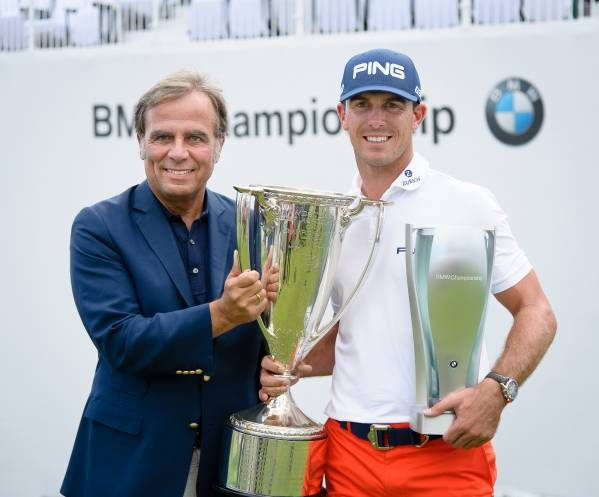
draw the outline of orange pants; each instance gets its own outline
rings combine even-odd
[[[496,478],[495,455],[490,442],[476,449],[455,449],[440,438],[429,442],[421,448],[410,445],[401,446],[385,451],[374,449],[368,441],[359,438],[341,427],[337,421],[330,419],[324,424],[328,435],[325,474],[328,497],[491,497]],[[392,427],[405,427],[407,424],[393,424]]]

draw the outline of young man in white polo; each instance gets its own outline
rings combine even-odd
[[[330,400],[326,408],[328,444],[325,472],[328,496],[387,497],[491,496],[496,477],[495,456],[490,442],[496,431],[502,410],[515,398],[518,388],[505,389],[503,384],[521,385],[537,366],[554,337],[557,322],[530,263],[512,236],[505,214],[487,189],[457,180],[431,168],[425,158],[413,151],[413,134],[426,116],[426,105],[422,102],[419,76],[411,59],[402,53],[379,49],[355,55],[346,63],[337,112],[354,150],[357,168],[351,188],[353,194],[393,202],[386,210],[379,252],[367,280],[339,324],[306,358],[307,365],[300,368],[300,376],[333,375]],[[491,225],[496,227],[496,249],[491,291],[514,317],[502,354],[490,370],[495,374],[484,378],[489,366],[481,366],[483,377],[476,386],[451,393],[428,411],[431,417],[452,409],[457,419],[443,437],[423,438],[408,428],[411,407],[414,403],[415,383],[413,343],[404,254],[406,223],[441,225]],[[355,261],[366,260],[371,224],[366,210],[347,233],[336,279],[333,304],[336,309],[357,282],[361,266]],[[261,400],[280,394],[286,387],[286,381],[273,376],[281,366],[267,356],[263,361]],[[378,449],[366,438],[372,424],[389,425],[379,438]]]

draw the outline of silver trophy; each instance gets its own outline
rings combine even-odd
[[[486,227],[456,226],[419,227],[408,224],[406,228],[406,265],[414,344],[416,383],[416,401],[411,413],[410,427],[421,434],[444,434],[455,419],[454,412],[446,412],[436,417],[425,417],[422,411],[432,406],[449,393],[461,387],[471,387],[478,383],[480,358],[483,336],[485,314],[491,280],[495,246],[495,229]]]
[[[276,187],[252,186],[244,188],[237,187],[237,236],[241,269],[258,269],[262,275],[276,265],[280,271],[277,296],[257,320],[271,355],[286,367],[282,377],[293,378],[298,364],[338,321],[360,286],[371,265],[379,238],[385,203],[336,194]],[[226,495],[295,497],[319,494],[309,484],[316,465],[315,459],[323,452],[326,436],[323,426],[307,417],[296,405],[289,390],[285,394],[244,411],[232,415],[225,427],[219,479],[217,490]],[[355,288],[333,319],[325,325],[321,324],[332,291],[333,281],[345,231],[355,216],[366,207],[375,208],[376,232],[368,258]]]

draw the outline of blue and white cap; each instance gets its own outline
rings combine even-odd
[[[342,102],[353,96],[366,91],[383,91],[393,93],[413,102],[420,102],[422,94],[419,77],[413,62],[407,55],[386,49],[374,49],[351,57],[345,67],[341,87],[340,101]]]

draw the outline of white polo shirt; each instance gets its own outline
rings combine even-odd
[[[341,320],[335,350],[335,364],[332,378],[331,397],[324,413],[334,419],[368,423],[404,422],[409,420],[410,407],[414,404],[415,380],[412,329],[407,284],[404,249],[406,224],[429,225],[467,225],[496,227],[496,248],[491,291],[497,293],[514,286],[533,268],[513,237],[505,215],[491,192],[479,186],[461,181],[429,168],[428,162],[416,153],[411,162],[383,195],[382,199],[394,202],[385,209],[383,225],[378,253],[370,272],[352,304]],[[346,232],[333,290],[333,307],[337,310],[356,284],[367,257],[375,232],[375,209],[365,209],[355,220]],[[361,195],[361,178],[357,174],[350,193]],[[487,373],[488,365],[481,364],[481,374]],[[487,361],[483,352],[483,362]]]

